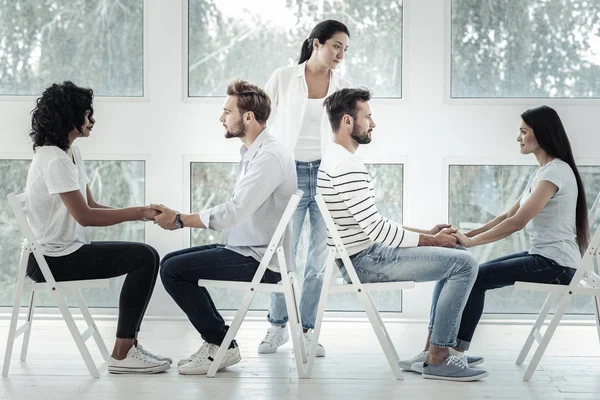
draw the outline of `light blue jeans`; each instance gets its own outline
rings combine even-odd
[[[317,310],[323,282],[324,272],[328,249],[326,244],[327,238],[326,227],[315,200],[317,181],[317,175],[320,161],[314,162],[296,162],[298,189],[303,190],[303,196],[292,219],[292,230],[294,251],[296,255],[306,214],[308,211],[310,225],[308,249],[300,303],[300,310],[303,329],[314,329]],[[271,293],[268,320],[272,325],[279,326],[284,325],[289,321],[283,293]]]
[[[375,243],[369,248],[352,256],[351,259],[361,282],[366,283],[404,281],[426,282],[431,281],[439,281],[433,294],[430,318],[431,344],[438,347],[451,347],[456,345],[457,335],[464,307],[477,277],[478,269],[478,264],[474,257],[467,251],[437,247],[423,247],[401,248]],[[345,268],[340,260],[336,260],[344,278],[349,282],[349,277]]]

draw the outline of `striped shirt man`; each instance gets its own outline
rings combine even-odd
[[[329,145],[322,160],[318,174],[317,193],[322,195],[349,255],[353,255],[368,248],[376,242],[395,247],[416,247],[419,242],[419,234],[405,229],[400,225],[382,216],[378,211],[374,202],[374,188],[369,173],[360,159],[342,146],[334,142]],[[332,237],[328,235],[328,245],[333,246]]]

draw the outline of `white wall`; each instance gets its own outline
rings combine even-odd
[[[445,0],[405,0],[404,91],[402,100],[372,100],[373,115],[377,126],[373,134],[373,143],[360,150],[366,161],[407,156],[404,219],[406,225],[427,228],[444,220],[445,182],[444,159],[450,157],[488,157],[493,160],[520,158],[516,141],[521,111],[545,103],[557,109],[567,129],[577,158],[598,157],[600,114],[597,101],[580,102],[558,101],[490,101],[478,103],[446,100],[448,59],[446,55],[447,4]],[[146,96],[145,100],[95,99],[96,126],[91,138],[77,142],[86,159],[101,155],[145,154],[151,156],[147,166],[147,188],[148,200],[184,210],[190,201],[184,197],[185,187],[183,165],[183,155],[237,157],[240,141],[223,139],[223,130],[218,120],[223,99],[208,99],[184,101],[184,30],[183,1],[153,0],[147,2],[148,24],[148,67],[145,72]],[[35,98],[5,99],[0,98],[0,153],[31,153],[31,146],[27,134]],[[146,238],[162,255],[182,247],[187,230],[168,233],[148,223]],[[405,291],[404,302],[405,316],[427,318],[431,285],[419,285],[418,289]],[[152,315],[171,315],[180,312],[159,284],[148,311]]]

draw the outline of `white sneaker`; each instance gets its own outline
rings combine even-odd
[[[219,348],[217,345],[204,342],[203,344],[193,357],[190,362],[189,362],[178,367],[179,374],[186,375],[194,375],[207,374],[210,367]],[[241,355],[237,343],[233,340],[234,347],[227,349],[225,356],[218,369],[220,369],[239,363],[241,360]]]
[[[303,333],[303,339],[307,356],[309,356],[312,342],[312,333],[309,329],[309,331]],[[316,357],[325,357],[326,353],[326,352],[323,346],[319,343],[318,342],[316,349]]]
[[[262,354],[266,354],[275,353],[278,348],[289,341],[289,334],[286,326],[281,327],[279,326],[271,326],[268,330],[264,338],[258,347],[258,353]]]
[[[172,359],[168,357],[166,357],[151,353],[151,352],[143,348],[143,347],[138,341],[137,345],[138,349],[143,353],[149,356],[150,357],[163,362],[167,362],[172,365]]]
[[[180,359],[177,364],[179,366],[181,366],[188,363],[192,361],[192,359],[196,357],[199,354],[203,347],[200,347],[200,349],[193,353],[187,358],[183,359]]]
[[[170,364],[165,361],[160,361],[148,355],[150,352],[143,351],[137,346],[132,346],[123,360],[118,360],[112,357],[111,356],[108,362],[108,371],[115,374],[134,373],[155,373],[165,371],[170,368]]]

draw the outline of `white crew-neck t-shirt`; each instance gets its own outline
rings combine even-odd
[[[90,243],[89,236],[86,228],[81,226],[70,213],[61,198],[59,194],[79,190],[86,199],[86,187],[89,181],[78,147],[72,146],[72,159],[66,152],[55,146],[42,146],[37,148],[29,169],[25,191],[26,197],[26,216],[35,237],[39,244],[44,255],[55,257],[64,256],[72,253],[79,249],[82,245]]]

